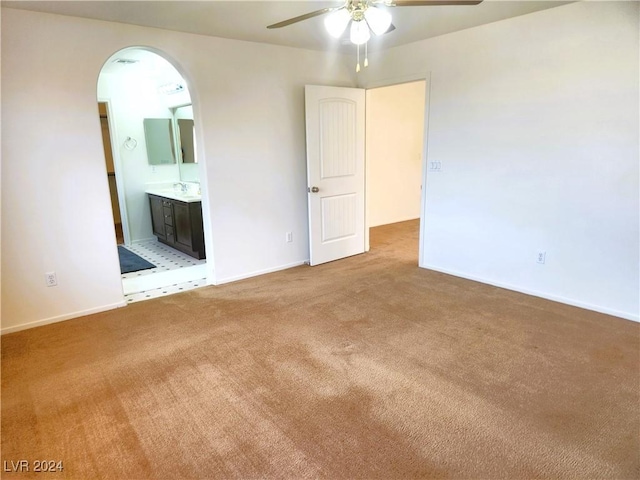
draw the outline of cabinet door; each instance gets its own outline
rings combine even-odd
[[[181,202],[173,201],[174,227],[175,242],[186,247],[190,250],[192,249],[192,239],[191,222],[189,204]]]
[[[166,239],[164,210],[162,198],[153,195],[149,195],[152,223],[153,234],[162,239]]]

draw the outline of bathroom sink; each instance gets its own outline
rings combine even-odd
[[[189,202],[201,201],[201,195],[178,192],[172,189],[154,189],[152,188],[145,191],[148,194],[154,195],[188,203]]]

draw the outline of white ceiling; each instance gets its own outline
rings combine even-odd
[[[153,0],[127,1],[4,1],[0,3],[6,7],[102,20],[219,37],[319,50],[339,50],[345,53],[353,53],[353,47],[348,41],[331,39],[323,28],[323,15],[279,29],[268,30],[265,26],[322,8],[342,5],[342,1],[268,1],[157,1]],[[375,50],[397,46],[440,35],[545,9],[568,3],[549,0],[536,1],[516,0],[505,1],[495,0],[484,0],[481,4],[473,6],[394,7],[390,9],[396,30],[370,41],[369,48]]]

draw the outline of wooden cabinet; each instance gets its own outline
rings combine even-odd
[[[201,202],[185,202],[149,194],[153,233],[159,241],[198,259],[205,259],[205,254]]]
[[[153,233],[157,238],[162,240],[166,240],[166,234],[164,218],[163,203],[163,198],[152,195],[149,195],[151,215],[152,219],[152,227]]]

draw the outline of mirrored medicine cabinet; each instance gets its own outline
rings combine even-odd
[[[191,104],[170,109],[173,117],[169,118],[143,118],[148,164],[153,165],[165,165],[179,163],[180,165],[197,163],[194,132],[193,110]]]
[[[148,163],[151,165],[163,165],[175,163],[174,146],[175,142],[173,132],[173,123],[171,118],[145,118],[143,121],[146,145]]]

